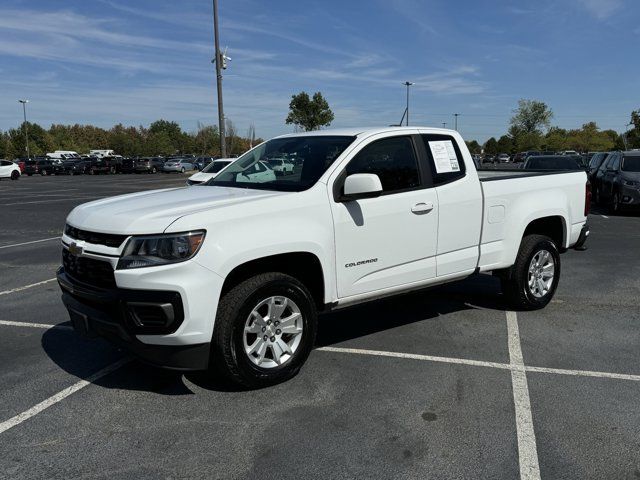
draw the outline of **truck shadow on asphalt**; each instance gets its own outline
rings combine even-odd
[[[475,275],[461,281],[430,289],[422,290],[322,314],[319,319],[316,347],[328,346],[382,332],[399,327],[425,321],[456,312],[479,309],[504,311],[505,307],[500,290],[500,281],[489,275]],[[219,375],[211,372],[176,372],[153,367],[135,359],[114,372],[92,383],[105,388],[150,392],[162,395],[186,395],[195,394],[187,383],[192,383],[203,389],[220,392],[234,392],[243,390]],[[53,328],[46,331],[42,337],[42,349],[61,369],[78,378],[86,379],[97,371],[126,356],[125,352],[100,339],[84,339],[70,329]]]

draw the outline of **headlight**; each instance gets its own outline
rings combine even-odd
[[[205,231],[190,232],[149,236],[134,236],[129,239],[118,262],[117,269],[127,269],[147,267],[182,262],[192,258],[198,251],[205,237]]]

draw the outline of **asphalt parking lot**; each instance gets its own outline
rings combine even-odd
[[[83,340],[71,330],[53,278],[60,259],[59,237],[67,214],[75,205],[98,198],[140,190],[184,185],[186,175],[120,175],[76,177],[32,177],[0,182],[0,420],[0,478],[363,478],[640,479],[640,217],[637,213],[612,216],[596,212],[590,216],[591,235],[586,252],[570,251],[562,256],[562,274],[556,298],[544,311],[506,312],[496,279],[483,275],[435,289],[355,307],[321,316],[317,348],[299,375],[287,383],[257,391],[237,391],[221,379],[198,373],[185,375],[158,370],[125,357],[122,352],[100,340]]]

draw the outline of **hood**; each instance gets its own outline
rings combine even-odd
[[[621,173],[621,177],[632,181],[640,181],[640,172],[626,171],[622,170]]]
[[[205,182],[217,176],[217,172],[215,173],[199,172],[189,177],[190,180],[195,181],[201,182]]]
[[[172,223],[182,216],[226,206],[249,202],[254,202],[264,198],[284,194],[280,192],[256,190],[238,188],[197,186],[141,192],[107,198],[83,204],[75,208],[67,218],[67,222],[76,228],[103,233],[126,234],[145,234],[162,233]]]

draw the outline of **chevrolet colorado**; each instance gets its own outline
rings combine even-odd
[[[217,367],[237,383],[251,387],[270,385],[296,375],[314,345],[318,312],[461,279],[478,272],[491,272],[501,278],[504,292],[515,309],[542,309],[554,296],[560,275],[560,253],[586,242],[590,189],[585,172],[477,171],[463,139],[453,130],[399,126],[395,128],[327,130],[280,136],[256,146],[203,185],[134,193],[81,204],[69,214],[62,239],[62,265],[56,275],[74,327],[83,334],[102,336],[124,346],[145,360],[167,368],[193,370]],[[292,175],[261,178],[246,175],[256,163],[278,156],[294,156],[301,166]]]

